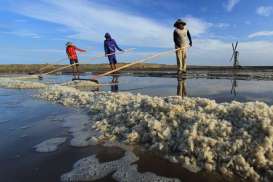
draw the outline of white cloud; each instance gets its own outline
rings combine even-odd
[[[218,23],[214,25],[214,27],[221,28],[226,28],[230,27],[230,24],[226,23]]]
[[[246,20],[244,23],[247,25],[251,25],[253,23],[249,20]]]
[[[187,22],[187,26],[190,30],[192,35],[193,34],[195,36],[199,36],[207,32],[208,30],[212,25],[212,23],[207,22],[198,18],[197,18],[190,16],[186,16],[185,18],[181,18]]]
[[[15,22],[20,23],[24,23],[29,22],[25,19],[16,19]]]
[[[248,36],[249,38],[253,38],[263,36],[273,36],[273,31],[259,31],[261,32],[256,32],[249,35]]]
[[[219,66],[228,65],[232,66],[232,62],[229,61],[233,52],[231,42],[228,42],[215,39],[195,39],[193,43],[193,47],[189,49],[188,63],[192,65],[202,65]],[[238,49],[240,53],[239,59],[241,66],[255,66],[272,65],[273,49],[273,42],[267,41],[245,41],[243,42],[239,42]],[[171,54],[168,56],[160,58],[162,59],[152,61],[153,63],[176,64],[175,55]]]
[[[229,12],[231,12],[236,5],[241,1],[239,0],[228,0],[228,1],[225,7],[227,8],[225,9]]]
[[[226,42],[214,39],[201,39],[199,40],[195,40],[193,47],[190,51],[190,56],[189,60],[190,64],[219,65],[233,65],[229,61],[232,53],[232,49],[231,42]],[[242,65],[272,65],[273,49],[273,42],[267,41],[247,41],[243,42],[239,42],[238,47],[239,52],[240,50],[240,55],[239,59]]]
[[[15,11],[26,16],[62,25],[75,32],[70,38],[89,40],[99,42],[103,41],[105,32],[110,32],[114,37],[118,37],[118,42],[122,44],[132,44],[138,46],[154,46],[156,45],[160,47],[173,45],[170,41],[172,37],[172,27],[163,26],[149,19],[128,14],[119,11],[115,11],[108,7],[103,6],[83,0],[67,2],[68,1],[62,0],[57,1],[49,0],[44,2],[34,3],[26,2],[19,5],[15,5]]]
[[[259,15],[268,17],[269,16],[273,14],[273,6],[261,6],[257,8],[256,13]]]
[[[113,10],[111,7],[103,6],[84,0],[72,1],[68,3],[64,0],[48,0],[37,3],[26,1],[15,4],[13,8],[17,13],[30,17],[64,26],[64,28],[75,33],[69,37],[97,42],[102,42],[104,38],[104,33],[110,31],[120,44],[126,45],[146,47],[173,47],[172,36],[173,26],[173,21],[169,25],[165,25],[147,18],[138,16],[123,12]],[[232,53],[231,43],[219,40],[217,38],[211,39],[204,39],[204,37],[210,35],[209,28],[223,28],[230,25],[223,23],[211,23],[195,17],[189,16],[182,18],[187,22],[192,34],[195,38],[193,40],[193,48],[190,49],[189,63],[199,65],[232,65],[229,61]],[[240,59],[242,65],[271,65],[273,54],[273,42],[267,41],[248,41],[239,43]],[[175,64],[175,59],[174,56],[167,58],[162,63],[170,63]],[[230,11],[239,1],[237,0],[230,4]],[[131,58],[123,60],[131,60],[134,58],[133,53]],[[44,53],[45,57],[53,54]],[[38,57],[43,57],[40,53]]]
[[[69,2],[62,0],[56,1],[50,0],[37,3],[30,2],[15,4],[13,8],[16,12],[29,17],[62,25],[76,33],[69,36],[71,38],[95,41],[96,42],[103,42],[105,32],[110,32],[114,38],[117,37],[119,44],[127,45],[161,47],[173,47],[172,39],[173,23],[172,21],[169,25],[162,25],[150,19],[114,10],[110,7],[104,6],[84,0],[73,1]],[[199,36],[206,33],[211,24],[203,20],[190,16],[184,18],[188,22],[188,26],[191,30],[191,34],[194,36]]]
[[[38,39],[42,37],[36,33],[31,32],[27,30],[17,30],[13,31],[4,31],[0,32],[0,34],[5,34],[21,37],[31,37],[29,38]]]

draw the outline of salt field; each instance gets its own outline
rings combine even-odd
[[[57,0],[29,0],[13,1],[9,0],[1,3],[0,14],[1,60],[0,73],[0,182],[273,182],[273,36],[273,7],[272,0],[262,1],[223,0],[216,1],[162,0],[151,1],[137,0],[81,0],[73,1]]]
[[[71,82],[71,75],[56,76],[50,75],[41,80],[14,79],[19,75],[13,75],[13,79],[5,77],[1,78],[0,91],[1,102],[0,107],[1,112],[0,121],[0,171],[4,172],[0,177],[0,181],[48,181],[191,181],[239,181],[243,180],[264,181],[272,181],[273,173],[273,151],[272,146],[273,138],[273,91],[273,81],[223,79],[189,78],[135,76],[126,74],[110,76],[99,79],[100,84],[78,82]],[[84,78],[90,78],[87,74]],[[15,170],[19,172],[14,175]]]

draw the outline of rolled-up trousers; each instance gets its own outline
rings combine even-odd
[[[183,48],[176,51],[177,64],[177,67],[178,71],[186,71],[187,67],[186,61],[187,55],[187,49],[185,48]]]

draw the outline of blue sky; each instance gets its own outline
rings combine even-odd
[[[88,49],[88,53],[80,56],[80,60],[87,60],[91,57],[101,54],[103,50],[104,32],[110,32],[122,48],[138,48],[132,53],[119,56],[120,62],[129,62],[152,54],[161,51],[173,49],[172,34],[174,21],[178,18],[184,19],[193,37],[193,46],[189,51],[189,64],[198,65],[230,65],[229,59],[232,53],[231,43],[239,40],[240,60],[242,65],[273,65],[273,0],[267,0],[161,0],[154,1],[150,0],[77,0],[72,1],[62,0],[0,0],[0,38],[1,42],[0,49],[0,64],[17,63],[53,63],[65,57],[64,44],[68,41],[74,42],[78,47]],[[151,62],[155,63],[176,64],[174,54]],[[103,58],[89,63],[107,63],[107,59]]]

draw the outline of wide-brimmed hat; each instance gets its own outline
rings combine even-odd
[[[184,20],[178,19],[177,20],[174,24],[174,27],[176,27],[180,24],[184,25],[185,27],[186,23],[187,22],[182,21]]]
[[[66,46],[73,45],[73,43],[72,42],[68,42],[67,41]]]

